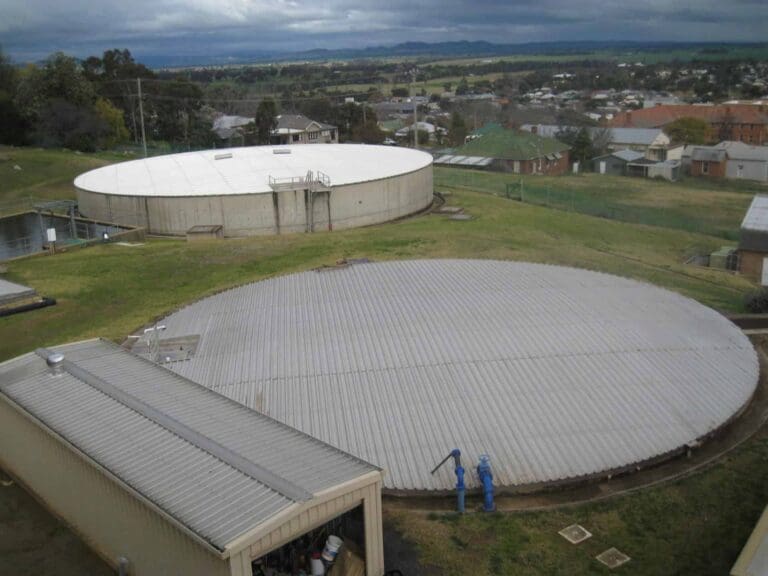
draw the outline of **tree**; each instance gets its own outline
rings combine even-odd
[[[40,112],[45,108],[49,107],[51,101],[56,100],[67,102],[77,107],[92,107],[96,99],[96,94],[94,87],[85,75],[77,60],[60,52],[51,55],[44,63],[42,67],[31,66],[19,84],[16,96],[16,102],[25,117],[33,124],[40,119]]]
[[[570,153],[571,159],[579,162],[583,166],[588,165],[588,161],[595,156],[591,138],[586,127],[582,127],[577,133],[571,144],[571,149]]]
[[[733,133],[736,126],[736,117],[726,108],[726,113],[721,118],[717,130],[717,137],[718,141],[724,141],[733,139]]]
[[[47,103],[40,113],[40,117],[36,124],[35,140],[44,147],[63,147],[88,152],[96,151],[102,141],[110,132],[109,127],[96,113],[93,108],[80,105],[61,99],[53,99]]]
[[[583,166],[588,166],[588,161],[597,155],[589,131],[585,126],[579,129],[564,130],[558,133],[557,139],[571,147],[570,154],[571,160],[577,161]]]
[[[94,108],[97,115],[104,123],[107,129],[101,145],[109,148],[113,147],[118,143],[128,140],[130,135],[125,125],[123,111],[116,107],[106,99],[99,98],[96,103]]]
[[[138,103],[136,79],[155,79],[155,74],[141,63],[136,62],[128,50],[111,49],[104,52],[101,58],[94,56],[89,57],[82,63],[83,73],[87,79],[93,83],[98,93],[122,110],[134,140],[138,142],[140,135]],[[146,117],[151,117],[153,113],[151,101],[145,100],[146,108]],[[144,85],[144,89],[150,97],[157,91],[151,86]]]
[[[391,95],[394,97],[408,97],[409,95],[409,89],[405,87],[394,87],[391,91]]]
[[[375,112],[370,108],[366,106],[365,112],[359,122],[355,123],[351,130],[351,140],[368,144],[380,144],[386,137],[379,127]]]
[[[0,50],[0,143],[18,145],[26,142],[28,126],[14,99],[18,84],[18,74],[16,69],[8,58]]]
[[[711,129],[709,125],[706,121],[697,118],[689,117],[682,117],[669,124],[664,128],[664,132],[668,135],[673,142],[689,145],[694,144],[707,144],[711,139]]]
[[[461,146],[465,141],[467,134],[467,128],[464,119],[458,112],[454,111],[451,116],[451,119],[449,131],[449,135],[450,141],[453,146]]]
[[[155,138],[175,143],[183,142],[186,147],[190,148],[190,127],[193,122],[193,118],[202,106],[202,91],[199,86],[182,78],[177,78],[172,81],[153,85],[149,94],[151,105],[145,111],[145,118],[150,117],[151,131]],[[159,96],[153,101],[150,97],[154,95]]]
[[[257,144],[268,144],[273,130],[277,127],[277,108],[275,102],[271,99],[267,98],[260,102],[257,109],[255,119],[255,132]]]
[[[469,88],[467,80],[464,76],[462,78],[457,86],[455,93],[457,95],[464,95],[468,93],[469,92]]]

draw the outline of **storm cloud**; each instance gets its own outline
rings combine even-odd
[[[0,46],[17,62],[36,60],[58,50],[83,57],[112,48],[129,48],[139,59],[163,54],[178,56],[222,56],[255,52],[297,51],[318,48],[355,48],[411,41],[483,40],[504,43],[594,40],[685,41],[765,41],[768,18],[768,3],[763,0],[576,0],[478,0],[473,2],[456,0],[324,0],[0,0]]]

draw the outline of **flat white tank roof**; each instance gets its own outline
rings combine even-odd
[[[415,171],[432,164],[432,155],[416,150],[398,147],[346,144],[312,144],[305,145],[240,147],[181,153],[119,163],[92,170],[77,177],[74,182],[75,186],[86,191],[115,195],[161,197],[209,196],[270,193],[269,178],[305,177],[308,171],[320,171],[329,176],[333,187],[388,178]]]
[[[461,448],[468,473],[477,463],[480,454],[490,454],[496,485],[511,486],[556,482],[620,469],[681,449],[718,428],[749,402],[758,381],[758,359],[750,342],[737,327],[715,311],[678,294],[629,279],[579,269],[514,262],[459,260],[429,260],[363,264],[330,271],[301,273],[255,283],[207,298],[165,318],[164,338],[200,334],[198,349],[190,360],[167,363],[168,368],[329,443],[386,469],[385,487],[396,490],[450,490],[456,481],[450,465],[431,476],[430,469],[454,448]],[[468,486],[477,486],[476,474],[467,473]]]

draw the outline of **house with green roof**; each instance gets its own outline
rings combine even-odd
[[[523,174],[544,174],[555,175],[567,172],[570,168],[569,155],[569,146],[555,139],[543,137],[526,132],[490,126],[460,147],[456,149],[452,155],[443,155],[435,160],[435,164],[452,166],[481,167],[493,170],[506,171]]]

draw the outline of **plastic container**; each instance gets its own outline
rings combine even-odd
[[[325,572],[325,567],[320,553],[313,553],[310,559],[310,570],[312,576],[324,576]]]
[[[322,559],[330,563],[334,562],[339,550],[343,543],[342,539],[334,535],[330,535],[327,540],[324,548],[322,554]]]

